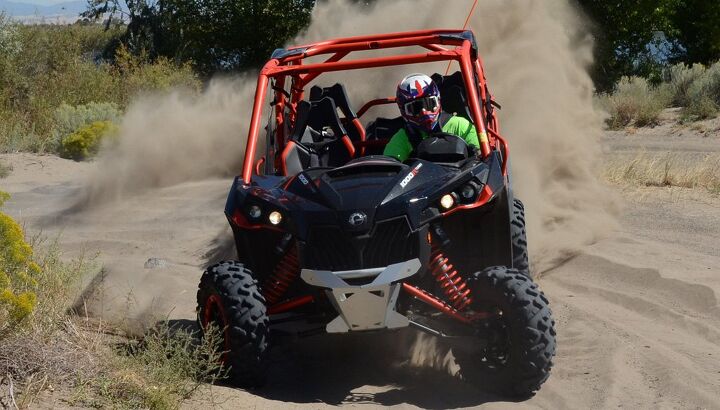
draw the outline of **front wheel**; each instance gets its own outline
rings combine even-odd
[[[511,237],[513,257],[513,267],[527,276],[530,276],[529,265],[529,261],[527,245],[526,228],[524,206],[522,202],[518,199],[514,199],[511,217]]]
[[[263,383],[265,374],[267,352],[269,347],[268,340],[269,328],[265,300],[259,291],[257,283],[249,269],[237,262],[230,261],[220,263],[210,267],[202,274],[197,295],[198,307],[198,317],[203,330],[211,325],[215,325],[222,330],[224,342],[222,360],[229,369],[231,377],[236,384],[244,386],[257,386]]]
[[[517,269],[502,267],[491,267],[475,274],[469,283],[477,301],[475,308],[482,311],[495,312],[498,317],[484,322],[481,330],[487,337],[487,342],[481,349],[458,349],[454,354],[462,376],[465,380],[482,388],[493,392],[515,397],[526,397],[532,395],[548,379],[556,346],[554,322],[548,301],[533,280]]]

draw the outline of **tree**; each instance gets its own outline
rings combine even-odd
[[[577,0],[578,4],[594,23],[593,29],[596,39],[596,64],[593,71],[593,78],[598,90],[609,90],[622,75],[636,75],[651,77],[669,64],[677,62],[709,64],[720,59],[720,2],[704,0]]]
[[[672,18],[673,23],[677,28],[678,38],[686,50],[686,53],[681,60],[686,63],[699,63],[708,64],[720,59],[720,2],[704,0],[684,0],[679,3]]]
[[[152,58],[158,56],[166,56],[179,62],[192,61],[200,72],[207,74],[259,66],[267,60],[274,49],[280,47],[309,24],[310,16],[315,0],[205,0],[201,1],[173,0],[90,0],[89,10],[84,15],[93,18],[123,13],[128,24],[124,42],[135,53],[145,53]]]
[[[596,40],[596,64],[592,74],[597,88],[601,90],[606,90],[612,87],[622,75],[638,74],[647,76],[653,69],[654,61],[652,49],[647,47],[658,39],[658,33],[664,34],[661,38],[670,41],[676,33],[672,18],[673,14],[681,0],[627,0],[623,1],[577,0],[582,9],[594,23],[593,30]]]

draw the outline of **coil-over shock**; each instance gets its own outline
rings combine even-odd
[[[457,271],[449,260],[442,251],[441,245],[445,245],[450,242],[439,224],[432,227],[433,235],[431,236],[432,248],[429,267],[430,271],[442,290],[451,306],[452,306],[460,312],[472,304],[472,297],[471,292],[464,277]]]
[[[264,282],[262,288],[262,292],[268,306],[271,306],[279,302],[290,286],[295,281],[299,274],[299,261],[297,247],[290,243],[292,238],[287,234],[283,239],[278,247],[278,251],[284,252],[272,273],[268,277]]]

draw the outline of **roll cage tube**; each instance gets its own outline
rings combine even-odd
[[[274,81],[275,97],[273,103],[275,111],[277,149],[282,150],[286,139],[283,122],[288,121],[293,125],[297,105],[303,98],[305,86],[321,74],[327,72],[444,61],[459,61],[469,106],[479,137],[481,155],[485,158],[491,153],[491,146],[503,145],[503,172],[507,161],[507,146],[497,130],[497,120],[493,113],[487,124],[493,129],[487,129],[481,106],[491,97],[486,94],[485,78],[472,32],[460,30],[425,30],[418,31],[344,38],[276,51],[259,73],[246,146],[242,177],[245,183],[250,184],[254,167],[259,132],[265,97],[270,80]],[[341,61],[352,52],[402,47],[419,46],[426,49],[427,53],[356,59],[348,61]],[[329,53],[329,58],[320,63],[302,64],[305,58]],[[292,79],[289,93],[284,90],[287,76]],[[285,108],[289,108],[289,118],[284,118]],[[455,46],[453,50],[442,46]],[[268,162],[274,159],[266,158]]]

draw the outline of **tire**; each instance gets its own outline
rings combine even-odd
[[[250,270],[238,262],[226,261],[212,266],[205,271],[201,278],[197,295],[198,307],[198,317],[202,329],[215,322],[223,330],[224,350],[222,361],[229,369],[229,374],[233,382],[243,387],[255,387],[261,385],[264,381],[266,366],[266,360],[269,348],[268,338],[269,330],[265,301]]]
[[[527,242],[525,222],[524,205],[519,199],[514,199],[511,220],[511,237],[513,258],[512,267],[516,269],[530,278],[529,263],[529,259],[527,247]]]
[[[519,398],[531,396],[548,379],[556,347],[554,321],[546,298],[532,279],[515,269],[503,267],[490,267],[474,275],[469,284],[478,301],[475,308],[487,311],[501,311],[502,315],[500,319],[486,321],[484,326],[488,336],[488,343],[479,349],[458,349],[454,354],[463,379],[493,393]]]

